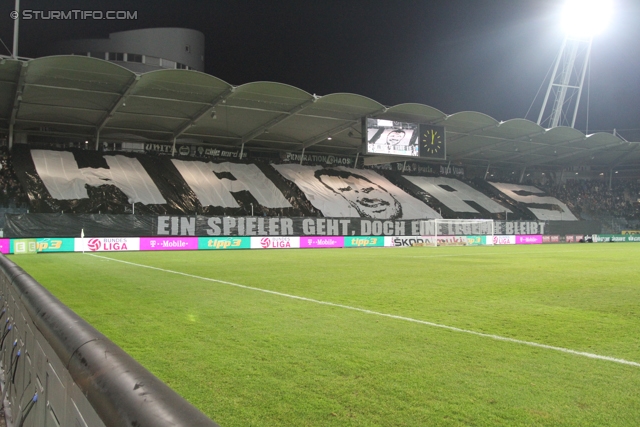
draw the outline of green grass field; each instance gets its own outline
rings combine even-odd
[[[61,300],[222,426],[640,426],[640,287],[640,244],[622,244],[310,250],[101,253],[97,254],[45,254],[11,257]],[[471,334],[468,330],[636,362],[630,365]],[[410,321],[411,318],[466,330],[458,331]]]

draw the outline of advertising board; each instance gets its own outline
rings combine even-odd
[[[74,252],[74,238],[36,238],[36,246],[37,252]]]
[[[385,245],[385,241],[384,237],[380,237],[364,236],[354,236],[350,237],[344,237],[344,247],[382,247]]]
[[[279,249],[300,248],[300,237],[251,237],[251,242],[250,244],[252,249]]]
[[[494,245],[511,245],[516,244],[516,236],[512,235],[502,235],[498,236],[493,236],[493,241]]]
[[[33,254],[37,253],[37,243],[36,239],[11,239],[10,248],[11,246],[10,252],[16,254]]]
[[[542,244],[543,240],[542,235],[520,235],[516,236],[516,244]]]
[[[322,236],[312,236],[308,237],[300,237],[300,248],[344,248],[344,237],[340,236],[334,236],[330,237]]]
[[[199,247],[197,237],[154,237],[150,238],[140,238],[140,250],[146,251],[159,250],[197,250]]]
[[[11,244],[10,239],[0,239],[0,253],[5,254],[9,254],[11,251]]]
[[[198,249],[203,250],[214,250],[237,249],[251,249],[251,238],[247,237],[200,237],[198,240]]]
[[[140,250],[140,238],[74,238],[74,247],[76,252],[82,251],[91,252],[116,251],[136,251]]]

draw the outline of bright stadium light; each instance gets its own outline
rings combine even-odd
[[[600,33],[605,29],[609,22],[613,13],[613,4],[612,0],[567,0],[563,10],[563,25],[568,36],[590,38]]]

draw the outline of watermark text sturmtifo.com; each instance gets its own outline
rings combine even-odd
[[[62,11],[63,10],[34,10],[26,9],[21,12],[20,17],[23,20],[137,20],[137,11],[133,11],[111,10],[107,11],[91,10],[78,10],[78,9]],[[12,11],[9,16],[15,20],[20,14],[16,11]]]

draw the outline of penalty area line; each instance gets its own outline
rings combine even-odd
[[[432,322],[402,316],[379,312],[362,308],[324,301],[255,287],[240,284],[191,274],[117,259],[99,255],[93,253],[89,253],[90,256],[133,266],[143,268],[179,275],[195,279],[217,283],[297,300],[354,311],[387,318],[405,321],[423,325],[500,341],[561,352],[563,353],[616,363],[640,368],[640,363],[623,359],[606,356],[549,345],[491,334],[464,329]]]

